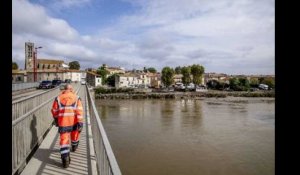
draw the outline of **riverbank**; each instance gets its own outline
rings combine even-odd
[[[268,91],[248,92],[236,92],[216,91],[210,91],[206,92],[168,92],[162,93],[154,92],[136,93],[138,92],[123,93],[119,93],[105,94],[95,93],[95,98],[98,99],[190,99],[211,98],[216,98],[237,97],[260,97],[275,98],[275,92],[273,91]]]

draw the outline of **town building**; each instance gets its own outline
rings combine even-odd
[[[115,86],[116,88],[129,87],[150,87],[151,85],[151,78],[145,73],[126,73],[124,74],[118,74],[116,77],[115,82]]]
[[[23,70],[12,70],[12,83],[20,83],[27,82],[27,72]]]
[[[204,82],[206,85],[209,81],[214,80],[222,82],[229,83],[229,78],[230,78],[227,74],[221,73],[216,73],[212,72],[214,73],[206,73],[204,74],[204,78],[202,82]]]
[[[108,71],[109,73],[109,75],[116,74],[124,74],[125,73],[125,69],[120,67],[109,67],[105,64],[103,64],[104,69]]]
[[[159,73],[147,73],[147,75],[150,79],[150,87],[155,88],[160,88],[161,84],[161,74]]]
[[[34,61],[34,43],[29,42],[25,42],[25,70],[31,70],[33,69]]]
[[[24,77],[22,82],[34,82],[34,63],[36,66],[36,81],[51,80],[57,80],[55,79],[61,80],[72,79],[70,80],[74,82],[78,82],[86,78],[86,72],[81,70],[70,70],[68,64],[63,61],[64,60],[48,59],[35,59],[36,55],[37,56],[35,52],[36,48],[34,47],[34,43],[30,42],[25,42],[25,71],[21,72],[15,72],[13,70],[13,78],[12,76],[13,81],[17,81],[22,80],[22,76]]]
[[[138,75],[136,74],[131,73],[127,73],[125,74],[117,75],[115,79],[115,86],[116,88],[129,87],[136,87],[138,84]]]
[[[101,76],[94,72],[89,71],[87,72],[86,73],[86,82],[90,85],[94,87],[101,86],[102,82]]]
[[[37,70],[37,81],[50,80],[50,81],[55,80],[61,80],[65,81],[67,79],[71,79],[71,81],[76,82],[77,82],[81,81],[84,77],[85,79],[86,75],[85,71],[79,70],[62,70],[47,69],[43,70]],[[31,69],[30,71],[27,71],[27,82],[34,82],[34,73]]]
[[[181,74],[175,74],[173,78],[174,82],[174,84],[178,83],[182,83],[182,79],[183,75]]]
[[[68,69],[69,67],[63,60],[59,60],[43,59],[38,59],[37,62],[37,69],[41,70],[48,69],[60,70],[63,69]]]

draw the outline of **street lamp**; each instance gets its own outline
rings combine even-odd
[[[36,68],[37,70],[37,64],[36,66],[37,62],[37,49],[41,49],[43,47],[40,46],[35,48],[34,57],[34,61],[33,59],[34,63],[34,82],[38,81],[37,80],[37,73]]]

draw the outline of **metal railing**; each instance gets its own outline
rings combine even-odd
[[[93,97],[87,86],[87,106],[89,111],[91,122],[92,134],[93,136],[95,153],[96,157],[98,174],[103,175],[121,175],[121,172],[108,139],[105,131],[101,121],[98,114],[93,98]]]
[[[12,120],[16,120],[17,119],[31,110],[35,107],[38,106],[44,102],[56,96],[57,96],[60,91],[59,87],[56,87],[56,88],[45,91],[38,94],[36,94],[29,96],[28,97],[13,101],[12,104]]]
[[[40,145],[44,137],[49,130],[52,126],[53,122],[53,118],[51,113],[52,103],[54,99],[59,93],[59,88],[52,90],[48,91],[20,100],[13,102],[13,107],[12,132],[12,174],[17,173],[25,167],[26,161],[36,146]],[[78,86],[74,88],[77,89],[76,93],[78,92],[81,86]]]
[[[12,83],[12,91],[22,90],[25,89],[37,87],[39,86],[39,82],[34,82],[30,83]]]

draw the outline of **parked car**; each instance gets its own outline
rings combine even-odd
[[[50,86],[55,87],[56,87],[60,85],[62,82],[62,80],[52,80],[52,85]]]
[[[232,91],[234,90],[229,87],[222,89],[225,91]]]
[[[260,89],[267,90],[269,89],[268,85],[264,84],[259,84],[259,86],[258,86]]]
[[[198,92],[207,92],[208,90],[206,86],[200,85],[201,86],[196,86],[195,91]]]
[[[63,82],[59,85],[60,89],[60,90],[64,90],[65,89],[65,85],[68,83]]]
[[[189,90],[191,90],[195,89],[195,85],[193,83],[189,83],[187,86],[188,91]]]
[[[83,79],[81,82],[81,85],[85,85],[86,83],[85,79],[84,81]]]
[[[66,78],[65,83],[71,83],[72,82],[71,79],[67,79]]]
[[[45,89],[43,88],[48,89],[52,87],[52,85],[51,87],[52,83],[51,81],[43,81],[39,84],[38,89]]]
[[[256,88],[250,88],[250,91],[254,92],[252,91],[258,91],[260,89]]]
[[[168,89],[169,92],[174,92],[176,90],[172,87],[171,87],[169,88]]]

